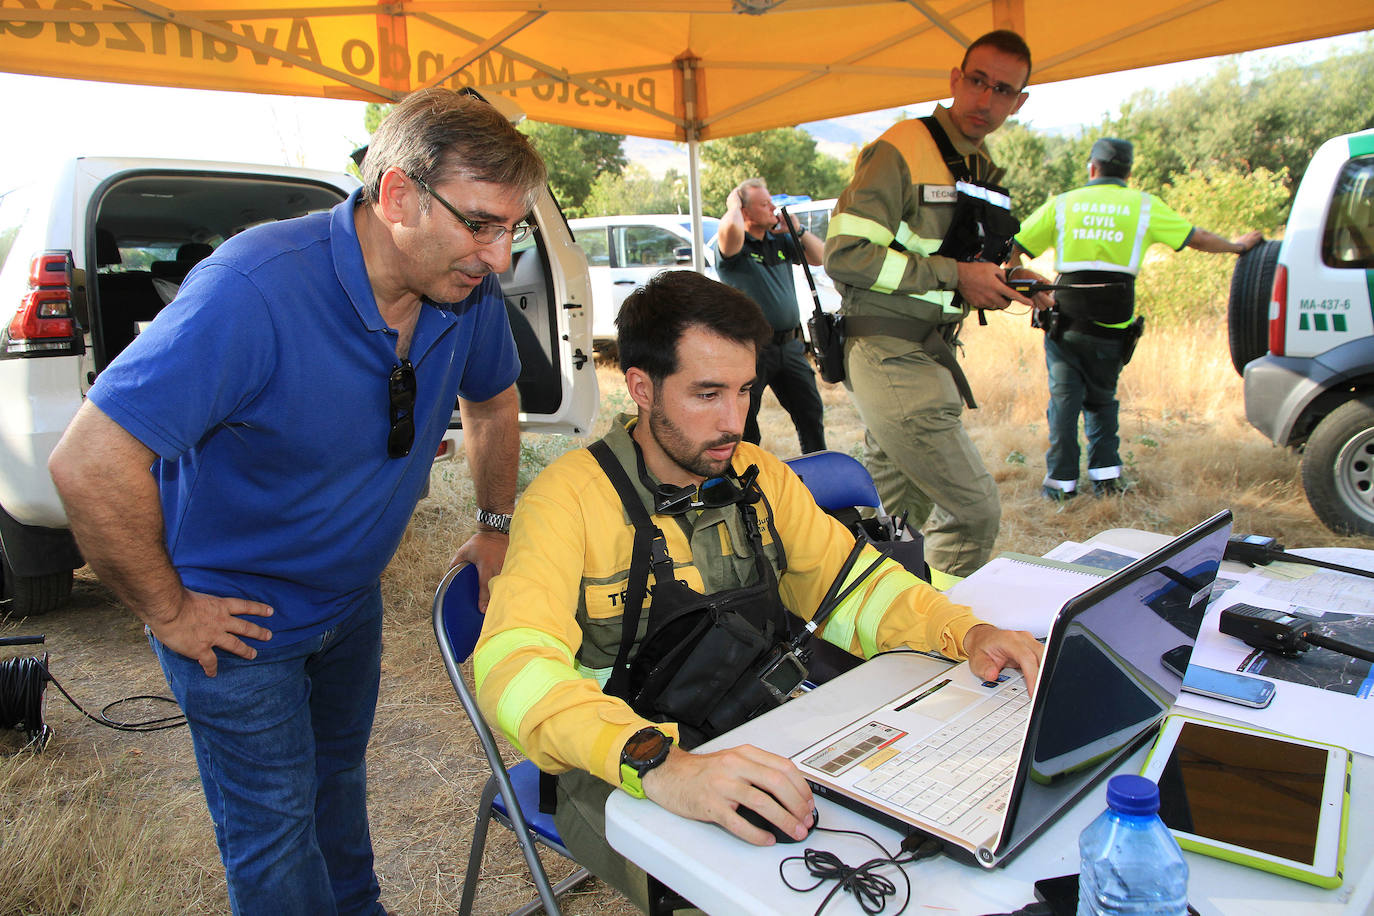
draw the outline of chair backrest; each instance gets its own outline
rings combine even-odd
[[[881,508],[880,500],[871,476],[862,463],[845,453],[829,450],[810,453],[785,461],[806,485],[821,508],[831,511],[860,506]]]
[[[462,564],[448,572],[437,589],[434,608],[436,637],[440,640],[441,650],[446,642],[457,665],[465,662],[470,656],[479,637],[484,617],[478,605],[479,583],[477,568],[470,564]]]
[[[501,797],[546,912],[555,915],[559,913],[554,892],[539,860],[533,837],[495,739],[462,675],[460,664],[469,658],[478,640],[484,616],[479,607],[479,581],[477,568],[470,564],[463,564],[447,572],[437,589],[433,604],[433,624],[443,662],[458,697],[476,732]]]

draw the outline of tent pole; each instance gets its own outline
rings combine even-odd
[[[693,269],[699,273],[704,273],[704,242],[702,224],[702,200],[701,196],[699,148],[700,124],[697,108],[697,77],[696,68],[697,58],[685,55],[674,61],[681,73],[682,101],[689,160],[688,169],[689,210],[691,217],[693,256]]]
[[[689,205],[692,221],[693,255],[693,269],[699,273],[704,273],[704,248],[700,175],[699,142],[696,138],[696,132],[692,131],[688,144],[689,171],[688,175],[689,189]]]

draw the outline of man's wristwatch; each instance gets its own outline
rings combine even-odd
[[[502,533],[509,534],[512,519],[512,515],[491,512],[479,507],[476,511],[476,518],[479,524],[496,530]]]
[[[633,734],[626,743],[621,755],[621,788],[636,798],[645,798],[642,782],[643,775],[663,763],[666,759],[673,742],[671,737],[655,727],[646,727]]]

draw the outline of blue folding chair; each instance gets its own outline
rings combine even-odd
[[[871,540],[876,548],[896,560],[920,578],[929,581],[929,572],[924,559],[924,541],[919,531],[902,530],[903,522],[896,521],[886,514],[871,476],[863,464],[848,454],[826,450],[806,454],[786,461],[806,486],[819,506],[838,519],[857,534],[861,532]],[[860,508],[874,509],[874,517],[863,518]]]
[[[470,915],[486,843],[487,829],[492,818],[512,830],[519,843],[540,897],[516,910],[511,916],[524,916],[543,908],[549,916],[561,916],[556,897],[591,877],[589,872],[581,867],[552,888],[539,859],[535,844],[540,844],[575,863],[556,830],[552,817],[538,812],[539,770],[528,759],[506,769],[494,738],[459,668],[470,656],[479,637],[483,616],[478,606],[479,584],[476,567],[466,563],[449,571],[437,589],[433,606],[433,625],[444,664],[459,699],[478,736],[491,771],[481,796],[459,911],[460,916]]]
[[[786,461],[807,487],[820,507],[831,512],[862,506],[880,510],[881,502],[870,474],[861,462],[847,454],[831,450],[824,450],[806,454]]]

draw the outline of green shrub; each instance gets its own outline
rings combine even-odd
[[[1287,169],[1272,172],[1261,167],[1247,174],[1227,169],[1191,170],[1164,188],[1163,200],[1195,225],[1231,239],[1256,228],[1271,236],[1280,230],[1289,192]],[[1156,245],[1149,251],[1136,285],[1137,309],[1148,321],[1171,325],[1188,319],[1224,318],[1235,257],[1211,254],[1188,249],[1175,253]]]

